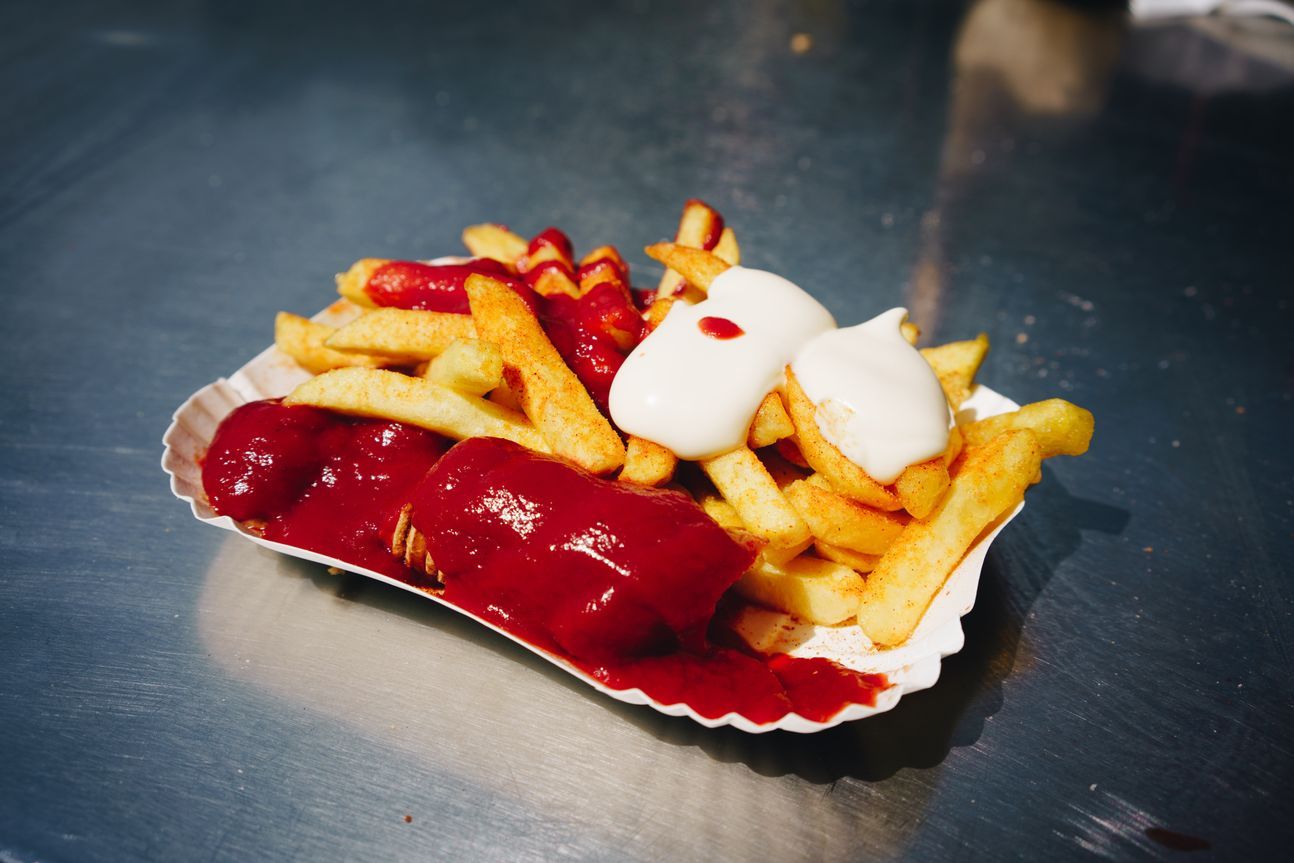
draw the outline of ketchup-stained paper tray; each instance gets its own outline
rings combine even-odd
[[[733,712],[717,718],[701,717],[687,704],[663,704],[638,689],[613,690],[563,659],[534,646],[428,592],[352,563],[262,538],[226,516],[217,516],[207,501],[202,485],[200,461],[223,418],[245,402],[284,396],[311,375],[272,345],[230,376],[203,387],[180,406],[164,436],[163,469],[170,475],[172,493],[189,504],[197,520],[237,533],[255,543],[289,555],[363,575],[449,607],[508,637],[599,691],[623,702],[648,706],[668,715],[686,716],[707,727],[731,726],[755,734],[779,729],[807,734],[890,710],[906,694],[931,687],[938,679],[942,658],[960,650],[965,640],[960,620],[973,606],[981,572],[990,543],[1023,506],[1017,507],[973,545],[926,612],[909,641],[896,648],[881,650],[871,644],[856,625],[816,626],[775,611],[750,607],[738,617],[737,628],[750,644],[766,652],[782,652],[799,657],[823,657],[858,671],[886,673],[891,687],[878,693],[874,706],[850,705],[828,721],[812,721],[793,713],[771,723],[759,724]],[[1017,403],[980,385],[961,409],[982,417],[1018,409]],[[314,317],[318,321],[338,327],[356,316],[355,307],[338,302]]]

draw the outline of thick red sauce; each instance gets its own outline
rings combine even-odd
[[[532,257],[537,255],[546,247],[563,261],[569,270],[573,259],[573,244],[567,235],[559,229],[553,227],[549,227],[533,238],[528,245],[527,256]]]
[[[730,340],[744,335],[745,331],[737,324],[728,318],[716,316],[704,316],[698,322],[698,328],[706,336],[719,340]]]
[[[562,294],[540,298],[540,318],[547,335],[563,358],[584,384],[597,404],[606,412],[611,383],[623,362],[643,336],[644,323],[629,294],[616,283],[605,282],[594,287],[578,299]]]
[[[639,688],[661,703],[687,703],[702,716],[714,718],[733,711],[764,724],[794,711],[814,720],[826,720],[851,703],[873,704],[877,692],[888,685],[884,676],[861,674],[822,659],[805,660],[782,655],[766,657],[710,643],[717,602],[752,562],[753,551],[734,542],[684,493],[603,480],[555,458],[539,455],[506,441],[481,438],[460,442],[441,459],[413,498],[413,519],[445,581],[445,599],[548,651],[562,655],[613,689]]]
[[[471,438],[449,449],[441,436],[397,423],[349,418],[313,408],[263,401],[239,407],[219,427],[203,463],[203,485],[216,512],[259,525],[267,538],[336,557],[420,587],[433,586],[427,574],[408,569],[388,550],[398,515],[407,502],[444,580],[443,598],[534,645],[566,659],[613,689],[639,688],[661,703],[684,703],[711,719],[733,711],[762,724],[794,711],[813,720],[827,720],[850,703],[871,704],[887,683],[883,676],[856,673],[824,660],[760,655],[715,643],[740,644],[716,610],[720,598],[751,563],[754,551],[733,541],[684,493],[605,481],[566,463],[495,438]]]
[[[243,521],[263,522],[262,534],[269,539],[326,554],[404,580],[425,585],[427,576],[410,571],[388,550],[399,511],[450,442],[439,435],[400,423],[352,418],[309,407],[281,405],[278,401],[259,401],[237,408],[220,426],[203,461],[203,484],[209,501],[218,513]]]
[[[481,258],[462,264],[434,265],[411,261],[390,261],[375,270],[364,287],[365,294],[378,306],[415,310],[463,314],[470,314],[470,309],[465,287],[467,278],[473,274],[487,275],[511,286],[533,309],[535,305],[534,293],[502,264],[491,259]]]

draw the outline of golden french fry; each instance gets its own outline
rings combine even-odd
[[[735,508],[715,492],[698,496],[697,502],[710,518],[726,530],[731,532],[746,531],[746,525]]]
[[[505,381],[489,393],[488,400],[508,409],[516,411],[520,413],[524,413],[520,402],[508,387]]]
[[[489,223],[467,226],[462,233],[462,241],[473,257],[489,258],[509,266],[514,266],[527,253],[527,243],[525,239],[501,225]]]
[[[680,274],[688,284],[703,291],[707,291],[714,278],[732,266],[710,252],[669,242],[655,244],[645,248],[646,254]]]
[[[986,418],[960,427],[967,446],[984,445],[997,435],[1009,430],[1030,429],[1038,438],[1044,459],[1059,455],[1077,456],[1087,452],[1094,429],[1094,418],[1092,412],[1061,399],[1051,399],[1023,406],[1017,411]]]
[[[918,519],[926,517],[935,507],[950,484],[948,465],[944,456],[940,455],[925,462],[918,463],[905,468],[894,484],[895,492],[906,511]]]
[[[340,328],[327,340],[326,346],[335,350],[358,352],[387,357],[401,362],[412,363],[431,359],[439,355],[457,339],[476,338],[476,333],[472,319],[469,315],[424,311],[415,311],[393,308],[378,308]]]
[[[331,369],[354,366],[375,368],[391,364],[390,360],[380,357],[336,351],[324,346],[325,341],[335,332],[335,328],[286,312],[279,312],[275,320],[275,345],[311,373],[317,374]]]
[[[760,460],[749,448],[742,447],[713,458],[702,460],[699,464],[720,493],[736,510],[751,533],[778,548],[788,548],[802,544],[810,537],[809,528],[793,506],[785,498]]]
[[[745,573],[735,585],[737,592],[749,599],[791,614],[805,621],[822,625],[838,624],[856,614],[863,589],[863,577],[849,567],[832,561],[802,555],[778,564],[761,561]]]
[[[474,274],[467,279],[466,288],[476,328],[481,338],[499,345],[503,353],[505,383],[521,404],[526,414],[547,440],[553,452],[594,473],[604,474],[617,469],[625,462],[625,447],[618,434],[599,410],[578,378],[566,365],[525,302],[507,285],[488,277]]]
[[[920,328],[911,322],[906,320],[900,324],[901,333],[906,341],[911,345],[915,345],[919,339],[921,334]]]
[[[1034,433],[1028,429],[1001,433],[984,446],[970,448],[943,501],[925,521],[911,521],[867,578],[857,620],[866,635],[877,645],[898,645],[909,637],[932,600],[975,539],[992,522],[1016,505],[1039,468],[1041,448]]]
[[[627,442],[624,466],[618,477],[619,480],[649,486],[661,486],[671,481],[678,463],[677,457],[668,449],[651,441],[631,435]]]
[[[758,408],[752,422],[748,435],[748,446],[752,449],[759,449],[771,445],[784,438],[789,437],[795,433],[795,428],[778,392],[770,392],[765,397]]]
[[[674,242],[682,246],[697,249],[706,249],[722,219],[718,212],[700,200],[690,199],[685,204],[679,223]],[[701,292],[693,287],[688,286],[682,275],[668,268],[660,280],[657,290],[657,298],[678,297],[688,302],[695,302],[702,298]],[[725,228],[713,250],[715,254],[735,266],[739,261],[739,251],[734,234],[729,229]]]
[[[326,372],[301,384],[284,399],[284,403],[310,405],[348,414],[399,421],[458,439],[481,436],[506,438],[538,452],[550,452],[551,448],[535,427],[522,415],[481,399],[466,395],[426,380],[391,371],[361,368],[349,368]]]
[[[839,563],[849,567],[860,573],[867,573],[874,569],[882,555],[867,554],[843,547],[830,544],[820,540],[814,543],[814,550],[819,557]]]
[[[816,423],[816,407],[803,391],[789,365],[786,370],[786,401],[795,429],[800,452],[808,464],[816,471],[824,476],[837,491],[856,500],[881,510],[892,511],[903,508],[895,493],[878,482],[845,456],[823,436]]]
[[[759,455],[770,475],[779,488],[784,492],[787,486],[798,480],[806,479],[810,475],[808,469],[789,460],[782,453],[782,446],[761,451]]]
[[[674,297],[659,297],[653,301],[644,314],[646,333],[649,333],[657,328],[664,319],[678,299]]]
[[[502,380],[503,366],[502,353],[497,345],[476,339],[458,339],[451,343],[441,354],[430,361],[424,374],[426,379],[469,395],[482,396],[499,387]]]
[[[968,398],[974,386],[974,378],[989,349],[989,341],[985,333],[981,333],[973,340],[953,342],[938,346],[921,349],[921,353],[935,372],[950,404],[955,410]]]
[[[365,258],[357,261],[344,273],[337,274],[335,278],[339,295],[361,306],[371,308],[376,305],[368,296],[364,290],[375,271],[385,264],[390,263],[390,259],[370,258]]]
[[[944,462],[946,466],[951,466],[961,453],[964,446],[964,436],[960,427],[954,425],[949,431],[949,443],[944,455]]]
[[[596,248],[582,258],[577,272],[579,293],[582,297],[601,284],[610,283],[622,291],[626,299],[632,304],[633,299],[628,281],[628,269],[617,249],[608,245]]]
[[[547,297],[561,294],[578,299],[581,295],[580,287],[566,270],[560,267],[554,266],[545,268],[531,274],[529,281],[531,288],[541,295]],[[552,247],[544,246],[541,251],[547,250]]]
[[[738,266],[740,262],[740,249],[734,231],[729,227],[725,227],[718,242],[712,251],[715,256],[733,266]]]
[[[619,273],[627,272],[627,266],[617,248],[611,245],[604,245],[595,248],[581,258],[580,263],[581,268],[604,260],[609,262]]]
[[[785,497],[805,521],[814,537],[824,542],[869,554],[880,554],[890,547],[904,529],[908,519],[901,514],[879,511],[827,488],[824,481],[811,479],[792,482],[785,490]]]

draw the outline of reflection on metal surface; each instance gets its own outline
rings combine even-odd
[[[948,288],[945,261],[946,220],[964,215],[956,208],[970,180],[998,161],[1009,161],[1015,148],[1015,134],[1044,120],[1052,133],[1095,114],[1103,104],[1110,77],[1119,56],[1126,16],[1110,4],[1099,4],[1097,9],[1084,9],[1054,0],[979,0],[967,13],[953,48],[953,76],[948,120],[933,205],[921,221],[921,249],[906,296],[912,319],[929,334],[938,333]]]
[[[1201,18],[1183,22],[1145,22],[1133,28],[1126,53],[1129,69],[1147,80],[1183,88],[1200,96],[1214,96],[1230,92],[1259,93],[1294,84],[1294,29],[1285,24],[1268,20],[1241,21],[1217,18]]]
[[[729,729],[718,732],[596,695],[538,658],[454,612],[356,576],[328,574],[324,568],[268,552],[231,536],[211,561],[197,611],[200,638],[224,674],[270,693],[289,716],[304,708],[345,725],[427,770],[451,771],[472,791],[463,806],[500,806],[543,813],[559,822],[567,812],[600,812],[600,823],[570,826],[604,833],[607,843],[636,833],[644,857],[693,856],[704,846],[731,859],[844,859],[856,853],[860,835],[872,854],[893,855],[901,847],[930,788],[923,782],[906,783],[913,818],[901,821],[866,803],[873,792],[866,783],[853,783],[827,795],[817,783],[838,780],[871,753],[847,744],[852,735],[825,733],[816,745],[795,734],[755,739]]]

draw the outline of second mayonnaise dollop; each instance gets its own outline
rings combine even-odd
[[[765,395],[782,383],[784,369],[804,344],[817,335],[836,327],[830,312],[795,284],[773,273],[734,266],[718,276],[711,285],[706,299],[692,306],[677,302],[661,324],[631,352],[613,380],[608,403],[612,418],[623,431],[665,446],[681,458],[693,460],[719,455],[744,444],[752,417]],[[705,334],[699,324],[704,317],[724,318],[744,332],[734,338],[716,338]]]
[[[860,325],[822,333],[802,348],[791,364],[793,373],[809,399],[817,405],[817,423],[825,438],[881,484],[893,482],[907,466],[932,458],[947,450],[950,418],[947,401],[936,375],[921,354],[904,339],[899,328],[906,316],[906,309],[896,307]]]

